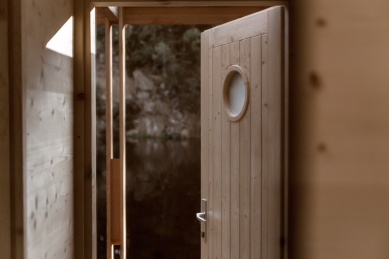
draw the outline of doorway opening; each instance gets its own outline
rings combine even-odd
[[[200,209],[200,32],[213,26],[205,24],[219,24],[258,11],[258,7],[242,7],[170,8],[160,8],[150,16],[155,17],[166,11],[168,20],[148,19],[144,20],[144,16],[135,16],[135,22],[122,27],[125,33],[121,36],[120,27],[106,17],[96,27],[96,70],[97,151],[97,236],[98,258],[107,258],[107,223],[120,228],[120,222],[107,218],[107,204],[114,208],[115,202],[106,202],[107,181],[111,181],[106,176],[107,161],[106,130],[107,98],[106,85],[107,65],[107,50],[105,45],[107,41],[107,24],[112,25],[111,71],[113,75],[111,100],[112,136],[112,158],[119,158],[121,153],[120,139],[125,139],[124,144],[126,150],[125,161],[125,195],[126,246],[127,258],[200,258],[200,227],[195,215]],[[120,130],[120,97],[125,104],[125,130],[124,135]],[[120,72],[120,38],[124,35],[125,67],[124,71]],[[115,258],[124,251],[116,239],[112,244],[111,258]],[[110,168],[121,168],[117,159],[112,159]],[[124,84],[125,94],[120,93],[121,81],[127,82]],[[187,10],[187,16],[176,16],[183,10]],[[114,185],[110,185],[111,193],[117,191]],[[139,8],[127,8],[130,10],[145,11]],[[96,12],[97,20],[101,18],[101,13]],[[205,12],[206,18],[197,16]],[[193,22],[202,20],[199,25]],[[189,25],[182,25],[188,20]],[[124,79],[118,79],[124,74]]]
[[[194,215],[200,208],[200,32],[211,27],[211,25],[136,25],[126,25],[126,153],[126,184],[127,258],[200,258],[199,225]],[[96,25],[96,64],[97,158],[98,258],[106,258],[106,181],[105,174],[106,162],[105,158],[106,154],[105,116],[106,112],[105,87],[105,25]],[[113,157],[119,157],[119,118],[118,45],[118,25],[112,27],[113,47],[112,65],[113,81],[112,85],[113,143]],[[116,257],[120,249],[115,247],[113,253]],[[173,250],[170,244],[175,244]]]

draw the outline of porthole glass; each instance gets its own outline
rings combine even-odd
[[[223,85],[223,101],[224,109],[229,119],[233,121],[238,121],[244,114],[248,104],[249,89],[248,85],[249,85],[247,78],[242,68],[236,65],[233,65],[227,69],[225,75]]]
[[[237,72],[233,72],[233,73],[229,82],[227,93],[228,97],[228,102],[230,110],[232,115],[235,116],[239,115],[242,111],[243,110],[246,96],[246,89],[244,81],[242,76]]]

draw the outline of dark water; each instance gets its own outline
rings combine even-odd
[[[194,139],[181,141],[173,140],[148,139],[144,140],[133,140],[127,144],[127,217],[128,259],[181,258],[200,258],[200,239],[199,234],[200,226],[195,217],[195,213],[200,211],[200,139]],[[105,246],[105,192],[104,173],[97,179],[98,189],[98,258],[105,258],[106,253]],[[103,159],[98,159],[100,172],[104,171]]]

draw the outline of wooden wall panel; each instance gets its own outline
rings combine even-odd
[[[296,0],[291,2],[291,93],[290,192],[291,196],[290,209],[290,258],[307,259],[336,258],[388,258],[389,222],[389,76],[389,2],[385,0],[364,1],[360,0]]]
[[[9,109],[10,105],[9,96],[9,82],[8,75],[9,71],[8,66],[8,59],[9,55],[8,46],[8,6],[7,1],[0,1],[0,35],[2,35],[0,38],[0,55],[0,163],[1,167],[0,178],[0,227],[1,231],[0,240],[0,254],[6,258],[11,258],[11,199],[10,176],[10,124]]]
[[[62,1],[36,0],[34,1],[22,1],[22,64],[24,93],[22,97],[24,109],[25,158],[26,168],[24,172],[25,210],[24,216],[26,225],[25,232],[25,258],[73,258],[73,152],[73,80],[72,57],[60,53],[64,46],[57,50],[47,49],[47,44],[52,38],[61,36],[60,30],[73,14],[73,1],[69,0]],[[71,44],[73,35],[71,31],[62,35],[61,42]]]

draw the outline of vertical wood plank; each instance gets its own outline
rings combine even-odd
[[[105,66],[106,88],[106,205],[107,243],[107,258],[112,258],[111,249],[112,242],[111,239],[111,231],[112,227],[111,218],[111,177],[111,161],[113,157],[113,149],[112,114],[112,27],[111,23],[109,19],[105,18]]]
[[[120,244],[121,240],[121,230],[120,226],[121,216],[121,197],[120,188],[116,188],[121,185],[120,159],[113,159],[110,161],[111,173],[111,180],[110,178],[111,186],[111,198],[109,202],[111,203],[111,215],[110,222],[106,221],[111,224],[111,240],[109,250],[112,250],[112,245],[116,245]],[[112,251],[109,253],[112,254]],[[112,257],[107,257],[110,258]]]
[[[262,221],[262,258],[268,258],[268,155],[267,151],[268,147],[268,84],[267,80],[268,74],[267,39],[267,34],[262,35],[262,47],[261,51],[262,55],[262,103],[262,143],[262,175],[261,179],[262,183]]]
[[[209,117],[208,113],[209,105],[209,53],[208,43],[209,41],[209,31],[206,31],[201,34],[201,199],[208,199],[208,188],[209,162],[208,158],[209,154]],[[206,242],[201,242],[201,258],[208,258],[208,247],[209,233],[206,229]]]
[[[26,255],[25,246],[25,227],[24,216],[25,212],[24,199],[24,172],[26,168],[26,159],[24,151],[26,147],[24,139],[24,116],[23,103],[22,60],[22,36],[21,1],[7,1],[9,13],[9,52],[9,85],[13,87],[9,87],[10,117],[11,118],[10,125],[10,152],[11,190],[11,253],[12,259],[24,259]]]
[[[212,170],[213,178],[213,212],[212,221],[214,234],[213,253],[213,258],[221,258],[221,238],[222,240],[221,231],[221,182],[221,140],[222,135],[221,124],[222,95],[222,85],[221,80],[222,76],[221,71],[221,47],[217,47],[213,49],[213,70],[212,74],[213,82],[213,94],[212,96],[213,108],[212,112],[213,116],[213,163],[213,172]]]
[[[120,89],[119,106],[119,124],[120,130],[119,134],[120,150],[120,161],[121,183],[120,187],[121,191],[121,220],[120,224],[121,230],[121,257],[126,259],[126,192],[126,144],[125,117],[126,93],[125,80],[126,70],[125,33],[125,28],[123,11],[123,7],[120,7],[119,10],[119,72],[119,85]]]
[[[209,83],[209,91],[208,96],[209,100],[208,121],[208,129],[209,137],[208,141],[209,155],[209,160],[208,189],[209,197],[208,208],[208,213],[209,217],[207,219],[207,226],[209,235],[208,244],[208,258],[212,258],[214,235],[213,228],[214,228],[212,219],[213,217],[213,198],[214,194],[213,181],[213,138],[212,139],[213,133],[213,104],[212,100],[213,96],[213,84],[212,80],[213,70],[213,50],[212,47],[209,51],[209,79],[208,77]]]
[[[261,64],[261,36],[258,36],[251,38],[251,45],[250,43],[251,51],[251,77],[250,81],[251,113],[251,186],[251,203],[250,218],[251,240],[251,245],[250,258],[261,258],[261,195],[261,136],[262,133],[261,128],[261,117],[262,119],[261,108],[262,103],[261,88],[262,73]]]
[[[84,80],[86,70],[91,68],[85,62],[84,51],[90,51],[90,47],[85,42],[87,36],[84,30],[86,21],[84,7],[85,5],[84,1],[76,1],[74,4],[74,41],[73,45],[74,49],[73,65],[74,75],[74,93],[75,97],[74,106],[74,132],[75,136],[74,141],[74,206],[74,258],[84,258],[85,243],[84,222],[83,220],[84,216],[85,195],[84,191],[85,163],[85,150],[86,148],[84,142],[85,122],[91,115],[85,110],[85,106],[83,98],[86,86]],[[81,98],[75,98],[79,96]]]
[[[239,219],[239,213],[240,209],[239,196],[240,195],[239,190],[240,185],[239,176],[240,165],[239,162],[240,155],[239,134],[240,134],[239,127],[239,122],[232,122],[231,125],[231,259],[239,259],[239,248],[240,244],[239,235],[240,224]],[[231,65],[239,65],[239,42],[235,42],[230,44],[230,61]]]
[[[8,41],[9,40],[8,29],[9,22],[8,19],[8,1],[0,1],[0,35],[3,35],[0,39],[0,49],[2,50],[0,53],[0,107],[0,164],[2,167],[2,171],[0,175],[0,228],[2,232],[0,236],[0,254],[6,258],[11,258],[11,191],[10,184],[11,180],[10,159],[10,152],[11,148],[10,143],[10,123],[11,123],[9,114],[10,110],[10,92],[8,74],[9,76],[9,65],[8,60],[9,56]]]
[[[96,60],[95,56],[96,50],[96,29],[95,8],[88,8],[84,11],[88,12],[87,19],[88,17],[87,23],[89,26],[86,31],[88,34],[88,40],[84,41],[89,45],[89,51],[85,53],[89,68],[86,72],[85,85],[87,86],[85,103],[88,113],[91,115],[89,120],[87,120],[87,125],[85,134],[86,138],[85,146],[88,147],[86,154],[88,156],[87,161],[87,169],[88,175],[85,176],[85,191],[86,195],[85,198],[86,212],[85,216],[86,220],[86,230],[85,258],[90,258],[94,259],[97,258],[97,237],[96,196],[96,86]]]
[[[284,52],[282,41],[283,37],[282,32],[282,13],[283,8],[273,8],[268,11],[268,75],[268,135],[268,195],[268,201],[272,207],[268,214],[268,224],[269,228],[268,235],[269,248],[268,253],[269,258],[279,258],[281,254],[281,248],[280,243],[282,232],[281,226],[282,222],[282,182],[283,155],[282,151],[283,147],[283,133],[282,135],[283,119],[282,112],[284,107],[282,102],[283,98],[283,93],[282,89],[283,81],[283,64],[282,57]]]
[[[250,139],[251,135],[250,130],[251,108],[251,104],[249,103],[245,114],[239,122],[240,129],[239,136],[240,146],[239,150],[240,154],[240,173],[239,177],[240,185],[239,191],[240,195],[240,230],[239,234],[240,238],[240,258],[249,258],[250,252],[250,181],[250,177],[251,173],[250,169],[251,161],[250,163],[251,157],[250,153],[251,151]],[[250,39],[246,39],[241,41],[240,42],[240,46],[239,63],[249,79],[250,77]]]
[[[222,107],[221,114],[222,112],[222,216],[222,233],[221,231],[222,239],[222,259],[229,259],[231,250],[231,233],[230,229],[231,223],[231,208],[230,204],[231,200],[231,180],[230,182],[231,174],[231,123],[227,116],[225,112]],[[222,84],[224,81],[225,72],[230,65],[230,48],[229,44],[227,44],[222,46]]]

